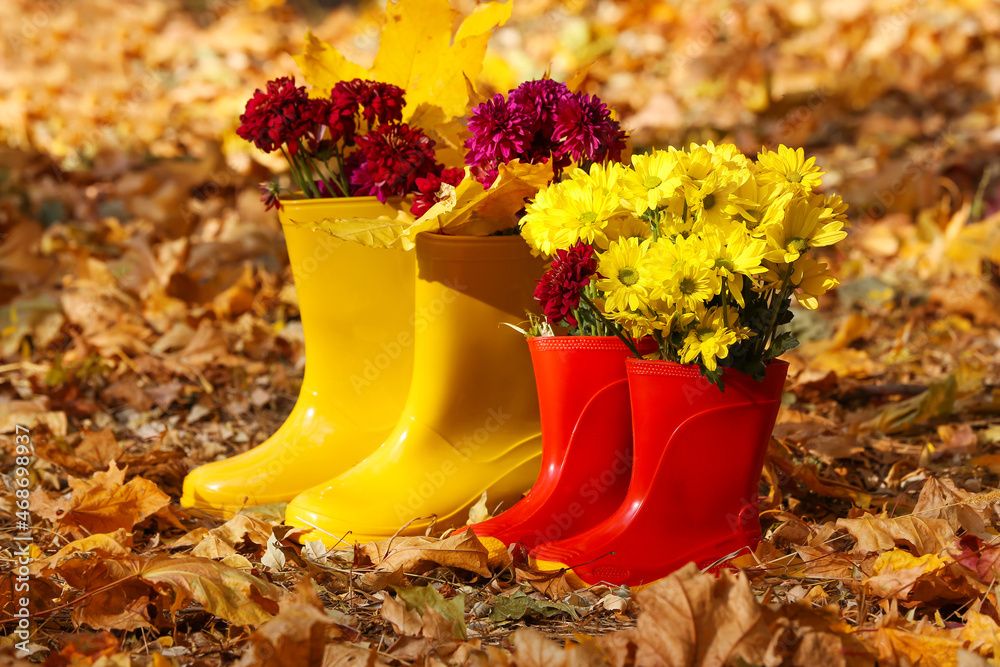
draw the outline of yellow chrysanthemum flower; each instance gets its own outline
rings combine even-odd
[[[761,264],[767,249],[766,243],[755,239],[744,229],[736,228],[726,237],[720,233],[706,234],[703,238],[703,251],[722,281],[726,281],[729,292],[741,307],[745,306],[743,295],[743,277],[765,273],[768,269]]]
[[[681,235],[674,236],[662,236],[656,241],[651,243],[648,250],[647,260],[642,269],[650,274],[653,283],[660,281],[657,277],[672,274],[679,270],[682,263],[694,261],[700,261],[709,269],[708,261],[701,256],[701,247],[696,239],[688,239]]]
[[[561,182],[559,207],[550,208],[547,212],[548,218],[556,229],[553,235],[555,245],[560,248],[571,247],[581,240],[589,244],[607,244],[607,239],[604,230],[610,218],[619,211],[619,198],[598,187],[573,180]]]
[[[700,356],[703,364],[710,371],[716,370],[718,366],[718,359],[728,358],[729,348],[740,340],[737,333],[725,325],[718,308],[711,308],[697,325],[689,331],[684,341],[684,345],[681,349],[681,362],[690,363]]]
[[[802,258],[794,264],[791,279],[792,284],[796,286],[795,295],[796,301],[806,309],[816,309],[818,305],[818,297],[837,286],[840,282],[830,274],[828,264],[809,258]]]
[[[732,170],[741,170],[746,169],[750,166],[751,162],[739,149],[735,144],[721,144],[717,146],[711,141],[705,143],[705,148],[712,154],[715,159],[718,166],[722,166]]]
[[[650,245],[648,241],[640,241],[635,238],[628,238],[618,242],[611,242],[608,251],[598,254],[598,272],[603,278],[596,283],[597,289],[604,293],[606,309],[610,311],[633,311],[642,309],[648,304],[649,292],[648,276],[641,270]]]
[[[789,264],[795,261],[810,247],[819,247],[832,245],[846,237],[847,233],[842,230],[843,222],[839,220],[830,220],[824,217],[824,212],[829,209],[818,209],[811,206],[808,200],[796,199],[790,206],[781,224],[771,225],[767,230],[767,243],[771,249],[765,257],[771,261]]]
[[[609,220],[605,229],[605,233],[609,241],[620,240],[630,238],[636,238],[640,240],[646,239],[651,237],[652,231],[648,222],[636,217],[632,212],[622,212],[613,216]]]
[[[620,327],[636,340],[650,335],[659,328],[657,324],[657,315],[648,313],[641,311],[622,311],[608,310],[604,312],[608,319]]]
[[[835,194],[828,195],[814,194],[809,197],[809,205],[818,209],[822,209],[822,217],[826,219],[843,221],[846,227],[850,226],[847,220],[847,214],[848,206],[839,195]]]
[[[678,150],[673,148],[669,149],[677,164],[675,172],[684,182],[691,183],[697,186],[703,180],[716,171],[716,161],[712,153],[703,145],[692,144],[689,151]]]
[[[641,215],[651,209],[655,210],[660,206],[660,202],[671,195],[679,183],[674,173],[676,166],[676,158],[668,151],[656,150],[650,153],[632,156],[632,168],[626,171],[623,184],[625,193],[626,205],[634,211],[636,215]]]
[[[702,304],[712,299],[719,290],[719,280],[717,274],[699,261],[685,261],[676,266],[672,273],[660,274],[660,283],[654,283],[651,290],[651,297],[659,299],[664,299],[666,303],[683,311],[693,311],[697,305]]]
[[[578,182],[582,186],[600,190],[613,197],[619,197],[623,186],[622,182],[626,169],[622,164],[616,162],[598,163],[594,162],[590,167],[589,172],[575,167],[568,175],[570,179]]]
[[[756,177],[750,177],[734,190],[724,212],[743,225],[754,236],[760,238],[764,237],[768,228],[773,225],[778,224],[784,219],[786,208],[792,200],[793,193],[782,189],[774,184],[759,182]]]
[[[823,174],[815,164],[816,157],[811,157],[805,160],[803,148],[792,149],[780,144],[778,151],[774,152],[765,148],[757,155],[757,163],[761,179],[767,182],[772,182],[787,188],[793,191],[807,194],[821,184]]]
[[[531,247],[547,256],[553,256],[558,249],[567,249],[570,245],[562,245],[556,237],[562,229],[559,213],[564,207],[564,198],[563,194],[568,182],[560,182],[540,190],[525,208],[526,213],[521,220],[521,235]]]
[[[698,186],[692,185],[683,189],[690,213],[697,217],[700,228],[717,228],[726,226],[733,219],[726,212],[732,193],[740,183],[731,177],[731,173],[721,173],[713,172],[703,179]],[[745,172],[744,180],[749,177],[749,172]]]
[[[658,225],[660,236],[667,238],[682,237],[687,239],[699,226],[697,219],[692,215],[684,215],[684,204],[681,198],[672,198],[667,209],[662,212]]]

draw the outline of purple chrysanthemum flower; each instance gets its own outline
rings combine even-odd
[[[515,105],[511,105],[501,94],[495,94],[493,98],[476,106],[468,123],[468,128],[472,134],[466,142],[467,153],[466,163],[483,171],[480,181],[489,186],[496,177],[498,165],[523,156],[530,146],[533,138],[531,119]]]
[[[560,100],[556,113],[553,139],[559,143],[556,153],[562,155],[570,155],[575,161],[590,160],[598,162],[608,159],[618,161],[625,146],[625,132],[621,130],[619,123],[611,118],[611,114],[604,103],[597,97],[577,93]]]
[[[564,83],[548,79],[540,79],[523,83],[509,93],[508,98],[510,104],[518,108],[518,112],[526,114],[532,122],[532,128],[536,135],[536,139],[551,141],[555,125],[555,115],[559,101],[572,95]]]

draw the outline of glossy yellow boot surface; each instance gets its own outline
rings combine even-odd
[[[413,315],[414,252],[373,248],[342,241],[312,226],[330,218],[375,217],[390,210],[372,197],[285,202],[280,217],[295,281],[305,339],[306,367],[299,397],[289,417],[269,439],[252,450],[193,470],[185,479],[181,506],[201,508],[227,514],[248,506],[290,501],[298,493],[351,468],[379,447],[396,424],[404,407],[412,373],[414,336]]]
[[[465,524],[469,508],[487,491],[489,507],[510,507],[530,488],[539,470],[541,449],[538,404],[530,356],[523,335],[502,323],[523,324],[528,309],[538,309],[532,295],[535,282],[543,270],[543,262],[531,256],[521,237],[457,237],[423,233],[417,236],[416,337],[413,381],[403,417],[379,449],[353,469],[296,497],[286,508],[286,524],[313,529],[302,539],[322,539],[327,546],[381,539],[395,535],[423,534],[433,518],[438,528]]]

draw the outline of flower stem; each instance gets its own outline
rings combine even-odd
[[[292,171],[293,176],[308,198],[319,198],[319,193],[311,179],[304,173],[298,159],[290,155],[283,145],[281,149]]]
[[[337,174],[342,192],[344,197],[350,196],[349,188],[346,171],[345,160],[343,153],[340,146],[335,146],[335,154],[337,161],[338,170]]]
[[[306,194],[308,196],[308,191],[307,191],[297,167],[296,163],[283,146],[279,148],[284,156],[292,174],[292,176],[296,183]]]
[[[634,342],[623,332],[619,328],[608,321],[593,302],[587,296],[581,292],[581,298],[600,321],[604,323],[608,329],[612,331],[629,349],[639,359],[644,358],[638,350]]]
[[[724,277],[722,283],[721,298],[723,315],[725,327],[729,327],[728,310],[728,280]]]
[[[790,264],[788,270],[783,278],[782,285],[780,292],[775,300],[771,313],[767,334],[761,339],[762,341],[758,356],[762,356],[769,347],[777,328],[777,321],[782,305],[789,294],[790,280],[792,272],[792,268]]]

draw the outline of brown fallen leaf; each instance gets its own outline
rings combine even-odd
[[[953,530],[963,529],[978,536],[987,536],[986,526],[993,520],[993,512],[988,505],[978,507],[970,501],[975,495],[957,487],[950,478],[927,478],[922,488],[916,504],[911,512],[911,516],[927,519],[944,519]]]
[[[68,423],[66,412],[61,411],[48,411],[35,409],[35,404],[25,401],[11,401],[15,404],[22,404],[24,410],[15,410],[13,405],[0,414],[0,433],[13,433],[17,425],[33,430],[39,426],[46,428],[55,437],[65,437],[67,433]]]
[[[740,644],[751,633],[760,631],[761,608],[751,591],[745,573],[735,575],[725,570],[717,577],[702,573],[692,562],[677,571],[635,594],[642,611],[637,622],[637,636],[641,638],[636,659],[638,665],[673,665],[710,666],[727,664]]]
[[[516,567],[515,574],[517,582],[526,582],[535,590],[552,599],[557,599],[574,592],[580,588],[580,583],[572,573],[563,570],[549,571],[540,571]]]
[[[75,449],[76,455],[92,464],[97,469],[104,469],[121,454],[121,448],[109,427],[99,431],[88,431]]]
[[[373,575],[383,575],[395,572],[411,574],[419,574],[440,566],[458,568],[486,577],[492,576],[488,567],[488,552],[471,531],[465,531],[444,539],[439,539],[420,536],[398,537],[365,544],[359,547],[361,553],[375,567]]]
[[[324,663],[324,656],[328,640],[343,636],[333,619],[327,615],[310,579],[306,578],[300,581],[293,592],[282,598],[278,615],[263,624],[249,637],[249,646],[238,664],[247,667],[254,665],[267,665],[275,667],[321,667]]]
[[[323,658],[322,667],[379,667],[390,664],[379,655],[375,646],[367,650],[355,646],[342,643],[330,643],[325,648]]]
[[[790,567],[788,572],[789,576],[817,579],[839,579],[852,582],[857,566],[857,557],[852,557],[837,551],[825,551],[818,548],[806,546],[794,546],[803,563],[797,567]]]
[[[889,550],[898,544],[909,545],[918,555],[943,553],[956,539],[955,532],[944,519],[928,519],[912,516],[904,516],[891,518],[885,515],[875,516],[867,514],[858,519],[837,519],[836,526],[850,533],[857,542],[854,548],[854,553],[864,553]]]
[[[744,642],[739,651],[745,662],[753,664],[776,665],[790,665],[794,667],[874,667],[875,659],[858,639],[852,628],[843,621],[836,604],[818,608],[804,601],[776,608],[765,607],[762,611],[762,624],[766,631],[754,633],[753,641]],[[756,643],[764,639],[766,646]]]
[[[129,374],[107,386],[100,394],[102,400],[111,406],[127,405],[140,414],[152,409],[154,403],[139,386],[135,374]]]
[[[878,656],[880,665],[916,665],[931,667],[957,667],[959,650],[976,650],[982,655],[989,655],[999,648],[996,644],[1000,628],[992,619],[970,610],[965,626],[942,628],[926,620],[914,623],[895,617],[887,616],[873,632],[863,633],[859,636]]]
[[[954,561],[948,556],[940,557],[932,554],[916,557],[901,549],[895,549],[880,555],[874,566],[874,575],[864,580],[863,585],[872,596],[883,599],[896,599],[907,603],[920,602],[961,600],[976,596],[979,591],[971,590],[964,578],[952,572],[951,566]]]
[[[390,622],[399,634],[426,638],[436,643],[466,638],[464,595],[459,595],[447,600],[431,585],[396,588],[396,597],[385,595],[381,611],[383,618]]]
[[[37,489],[30,495],[37,514],[53,523],[56,529],[77,538],[96,533],[110,533],[121,528],[129,530],[142,520],[170,504],[170,497],[151,482],[137,476],[124,484],[125,471],[112,462],[108,470],[96,473],[86,481],[70,477],[71,494],[66,498],[52,499],[43,489]]]
[[[79,602],[70,601],[74,621],[105,629],[133,629],[150,626],[149,606],[154,602],[165,611],[176,612],[192,601],[201,604],[206,611],[236,625],[260,625],[277,613],[281,589],[250,574],[204,558],[186,557],[172,558],[163,554],[149,558],[131,555],[105,557],[77,557],[66,560],[55,570],[71,587],[81,591]],[[164,619],[160,613],[158,623]]]
[[[565,648],[533,628],[523,628],[516,631],[510,639],[514,649],[514,660],[517,667],[597,667],[611,664],[603,655],[595,642],[584,642],[579,644],[568,641]]]
[[[161,592],[167,590],[173,595],[174,601],[169,610],[178,611],[190,600],[200,603],[207,611],[236,625],[258,625],[271,619],[278,610],[277,600],[281,597],[281,589],[254,576],[204,558],[156,556],[145,563],[139,571],[142,580],[148,583]]]
[[[839,458],[849,458],[855,454],[864,451],[864,447],[858,444],[856,437],[846,432],[843,425],[816,415],[787,410],[782,412],[783,421],[775,425],[774,436],[780,440],[787,440],[798,444],[810,452],[828,461]]]
[[[67,544],[54,554],[46,558],[33,561],[28,568],[34,573],[50,570],[56,570],[69,558],[78,553],[91,553],[99,557],[105,557],[130,554],[132,543],[132,534],[124,529],[119,529],[112,533],[100,533],[76,540]]]
[[[216,535],[209,533],[197,544],[190,554],[192,556],[213,559],[223,559],[237,553],[236,549]]]
[[[232,517],[221,526],[210,530],[199,528],[186,534],[172,544],[172,548],[194,545],[191,555],[217,559],[225,558],[236,553],[248,544],[256,545],[255,552],[262,551],[266,546],[272,531],[272,526],[264,521],[250,516],[240,514]]]

